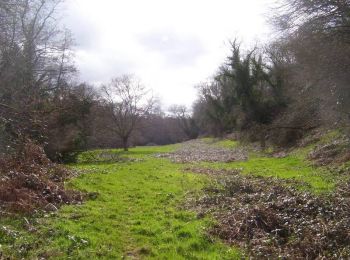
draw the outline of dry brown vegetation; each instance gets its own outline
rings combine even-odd
[[[72,172],[62,166],[52,163],[46,156],[42,148],[31,142],[27,142],[23,147],[20,152],[14,155],[5,157],[1,157],[0,164],[0,207],[1,213],[5,214],[11,212],[15,212],[30,213],[37,209],[42,209],[46,211],[55,211],[62,204],[76,203],[82,201],[82,195],[78,192],[66,190],[64,187],[64,181],[72,175]]]
[[[345,183],[329,196],[317,196],[307,192],[301,192],[292,187],[293,181],[283,181],[270,178],[243,176],[236,171],[225,171],[202,168],[194,168],[191,172],[210,174],[215,180],[211,186],[205,189],[205,195],[199,199],[191,202],[189,207],[198,211],[198,216],[213,215],[218,222],[208,232],[213,235],[217,236],[231,244],[239,246],[246,249],[250,256],[260,258],[305,259],[337,259],[350,257],[350,221],[349,217],[350,211],[350,183]]]
[[[170,158],[173,162],[178,163],[203,162],[229,162],[246,160],[248,157],[247,151],[242,148],[235,148],[234,150],[226,148],[213,145],[208,145],[205,141],[200,140],[190,141],[183,143],[181,147],[175,152],[167,154],[162,154],[158,156],[166,157]]]

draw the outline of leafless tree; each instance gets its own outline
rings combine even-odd
[[[182,105],[172,105],[169,109],[171,116],[175,118],[179,126],[185,134],[189,139],[193,139],[198,137],[198,132],[199,130],[189,111],[186,106]]]
[[[350,0],[316,0],[312,1],[308,0],[284,0],[279,2],[273,21],[275,25],[289,34],[294,33],[300,34],[301,33],[305,33],[312,37],[312,35],[308,32],[320,33],[325,36],[336,37],[346,41],[350,44],[350,39],[349,35],[350,29],[349,15],[350,7]]]
[[[317,0],[313,1],[303,0],[293,0],[291,1],[280,1],[279,6],[273,16],[273,20],[278,31],[282,33],[283,37],[279,39],[278,46],[273,46],[273,49],[285,50],[283,57],[290,57],[287,70],[289,77],[288,95],[293,102],[305,108],[302,114],[311,114],[311,110],[318,112],[319,119],[327,124],[349,124],[350,106],[349,100],[350,92],[348,85],[350,78],[350,0]],[[316,118],[315,114],[311,118]]]
[[[106,103],[106,106],[110,113],[112,125],[108,127],[111,127],[117,136],[121,139],[124,150],[127,151],[129,146],[129,140],[135,129],[140,127],[140,123],[141,119],[146,117],[150,114],[152,109],[154,106],[154,99],[149,90],[148,91],[142,83],[135,77],[131,75],[124,75],[115,78],[107,85],[102,87],[102,91],[104,95],[104,99]]]
[[[5,0],[0,2],[0,115],[1,123],[8,132],[14,131],[23,136],[31,138],[41,138],[46,125],[45,118],[56,106],[54,100],[60,97],[71,76],[76,72],[71,58],[72,54],[71,47],[72,39],[68,31],[59,26],[58,17],[58,8],[63,0]]]

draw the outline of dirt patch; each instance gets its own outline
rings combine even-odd
[[[204,161],[207,162],[227,162],[240,161],[247,160],[249,154],[242,148],[229,149],[216,146],[213,144],[209,144],[201,140],[194,140],[183,143],[177,151],[170,153],[157,155],[158,157],[162,157],[171,158],[172,162],[179,163],[187,163]]]
[[[53,163],[46,157],[42,148],[30,142],[28,142],[23,148],[21,152],[15,155],[9,156],[2,156],[0,159],[0,212],[15,212],[30,213],[37,209],[41,209],[47,211],[55,211],[61,204],[77,203],[82,200],[82,194],[78,192],[64,189],[64,181],[73,175],[73,172],[68,170],[64,167]]]
[[[318,196],[305,192],[299,191],[291,187],[290,183],[276,179],[240,175],[235,171],[231,172],[219,170],[212,170],[197,168],[193,172],[213,175],[213,183],[204,190],[205,195],[198,199],[189,201],[189,207],[197,211],[199,217],[209,214],[214,216],[218,223],[209,230],[210,235],[217,236],[229,243],[244,248],[251,257],[277,259],[329,259],[350,258],[350,183],[345,183],[330,195]]]

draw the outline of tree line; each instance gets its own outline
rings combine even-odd
[[[202,132],[218,136],[232,132],[237,132],[241,136],[253,141],[260,140],[263,144],[267,139],[278,145],[293,145],[306,131],[321,126],[348,128],[350,111],[349,95],[350,69],[350,0],[319,0],[313,1],[301,0],[278,1],[269,18],[276,31],[276,37],[268,45],[258,46],[251,50],[244,50],[237,41],[231,42],[231,53],[223,64],[209,81],[198,85],[199,93],[198,98],[193,107],[193,117]]]
[[[348,0],[305,0],[279,1],[272,13],[270,19],[276,30],[278,36],[268,44],[247,50],[236,40],[230,43],[230,54],[211,79],[198,85],[198,97],[191,110],[183,106],[175,105],[165,112],[161,110],[159,103],[137,77],[132,75],[118,75],[107,84],[99,88],[77,81],[77,68],[74,64],[72,47],[74,43],[71,33],[58,23],[58,10],[62,0],[2,0],[0,4],[0,154],[21,153],[26,142],[34,142],[44,148],[46,153],[52,160],[61,161],[74,151],[98,148],[121,147],[127,150],[130,145],[165,144],[178,142],[204,135],[222,136],[234,132],[253,141],[260,140],[263,144],[267,139],[278,145],[291,145],[308,130],[323,125],[348,127],[350,116],[349,96],[350,64],[350,4]]]
[[[53,160],[60,161],[71,152],[86,149],[112,147],[123,147],[126,151],[131,144],[167,144],[181,141],[188,138],[178,123],[183,120],[162,111],[157,101],[134,75],[125,75],[117,76],[101,88],[97,88],[85,83],[77,82],[77,70],[74,64],[72,47],[74,43],[71,33],[60,24],[58,11],[62,3],[62,0],[5,0],[0,2],[0,153],[4,155],[20,153],[27,142],[34,142],[44,148],[47,155]]]

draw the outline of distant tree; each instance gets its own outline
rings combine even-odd
[[[283,104],[283,97],[281,94],[283,83],[278,74],[275,64],[271,63],[271,60],[264,60],[264,53],[258,51],[256,48],[244,55],[242,54],[239,43],[232,42],[231,47],[231,54],[228,58],[228,62],[222,66],[216,78],[217,81],[225,83],[220,85],[228,84],[228,91],[226,86],[222,92],[224,96],[226,104],[238,106],[245,116],[243,124],[248,124],[252,122],[259,124],[267,124],[271,122],[275,114]]]
[[[194,106],[194,116],[199,125],[211,133],[217,136],[236,130],[240,130],[251,127],[253,125],[263,125],[271,123],[274,118],[285,104],[285,99],[283,93],[283,85],[284,81],[282,77],[283,68],[275,57],[273,60],[271,55],[256,48],[251,51],[244,54],[241,50],[240,45],[234,41],[231,45],[231,52],[226,61],[219,69],[215,76],[208,82],[199,85],[199,98]]]
[[[189,139],[194,139],[198,137],[199,133],[199,129],[195,121],[191,116],[191,115],[185,105],[173,105],[169,108],[169,112],[171,113],[171,116],[175,118],[179,126]]]
[[[210,82],[202,83],[197,86],[199,91],[199,95],[198,100],[194,103],[193,108],[193,117],[197,125],[201,128],[203,132],[217,136],[220,136],[226,132],[232,131],[235,126],[236,117],[233,112],[234,108],[232,103],[232,106],[225,102],[226,99],[222,89],[227,85],[220,84],[219,82],[214,79],[213,78]]]
[[[141,120],[149,115],[152,111],[155,102],[153,97],[150,93],[150,91],[145,88],[138,79],[131,75],[125,75],[115,78],[107,85],[102,87],[103,96],[106,103],[106,108],[110,115],[111,123],[110,127],[121,140],[124,150],[127,151],[129,146],[129,139],[135,130],[140,127]]]

